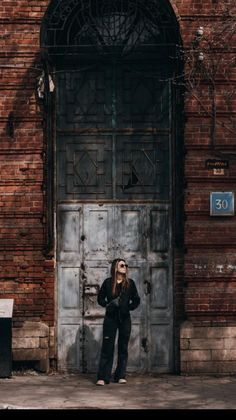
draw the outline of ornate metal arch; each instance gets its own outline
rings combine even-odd
[[[129,52],[144,46],[156,46],[162,44],[167,45],[179,42],[178,37],[178,24],[173,11],[168,1],[164,0],[79,0],[54,0],[49,7],[43,22],[41,34],[41,45],[55,52],[57,49],[83,47],[87,48],[92,47],[101,53],[105,53],[118,48],[120,52]]]

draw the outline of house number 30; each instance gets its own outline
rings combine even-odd
[[[225,200],[217,199],[216,202],[216,207],[218,210],[223,209],[227,209],[228,207],[228,201],[224,199]]]
[[[233,216],[234,214],[234,192],[211,192],[210,195],[210,215],[213,216]]]

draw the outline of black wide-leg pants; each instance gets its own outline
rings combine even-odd
[[[113,362],[115,341],[117,329],[119,334],[118,337],[118,351],[117,366],[114,375],[114,381],[118,380],[121,378],[125,378],[126,373],[126,369],[128,357],[128,346],[131,330],[131,321],[130,316],[121,320],[117,318],[113,318],[105,315],[103,326],[103,339],[100,359],[98,372],[97,379],[102,379],[108,384],[110,380]]]

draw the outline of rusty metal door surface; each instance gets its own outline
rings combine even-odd
[[[73,69],[65,68],[58,72],[57,81],[57,238],[58,280],[58,348],[59,370],[96,372],[98,367],[104,311],[97,303],[97,294],[102,281],[109,276],[111,259],[122,256],[129,264],[129,276],[135,280],[141,299],[141,306],[132,313],[132,332],[129,349],[128,371],[161,372],[171,372],[173,364],[173,334],[172,285],[170,176],[171,94],[169,83],[157,80],[157,63],[123,62],[113,61],[78,65]]]

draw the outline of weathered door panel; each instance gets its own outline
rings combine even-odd
[[[141,260],[145,258],[147,254],[146,245],[146,237],[145,237],[147,229],[146,213],[146,209],[144,205],[121,204],[117,204],[114,209],[115,213],[114,219],[115,237],[115,249],[116,255],[121,255],[128,259]]]
[[[58,299],[61,310],[60,313],[60,318],[75,317],[80,318],[82,314],[81,312],[82,292],[80,284],[80,267],[76,266],[72,267],[62,263],[60,264],[58,274],[60,278],[60,285],[58,289]]]
[[[98,261],[106,261],[110,260],[113,256],[114,238],[114,218],[113,214],[114,210],[112,205],[100,205],[84,205],[84,257],[85,261],[95,260]]]
[[[81,242],[80,238],[82,234],[82,208],[80,205],[64,204],[60,204],[58,211],[58,224],[57,222],[58,230],[58,258],[60,262],[72,263],[77,263],[82,256]]]
[[[59,157],[57,165],[58,171],[58,197],[62,200],[87,200],[112,199],[112,194],[112,136],[108,134],[94,134],[86,135],[80,134],[79,138],[74,132],[65,134],[60,132],[58,136],[58,151]]]
[[[83,266],[84,270],[83,275],[83,339],[81,343],[83,350],[83,370],[90,372],[97,372],[102,340],[102,328],[105,311],[105,308],[98,305],[97,300],[98,291],[104,279],[109,277],[109,265],[107,260],[100,260],[84,258]],[[92,242],[93,232],[86,231],[85,247],[88,253],[88,247],[86,243]],[[107,251],[110,251],[109,247]]]
[[[147,206],[148,218],[147,216],[148,224],[147,238],[148,254],[150,259],[156,261],[160,259],[165,261],[168,257],[168,255],[170,244],[169,219],[169,205],[165,204]]]
[[[150,345],[149,349],[150,355],[148,371],[152,372],[165,373],[170,372],[173,368],[173,362],[171,358],[173,349],[172,340],[172,325],[169,323],[163,323],[159,322],[156,324],[153,323],[150,332]]]
[[[83,329],[84,333],[83,350],[83,371],[86,372],[94,372],[94,373],[98,371],[98,367],[100,356],[101,347],[102,339],[102,319],[100,323],[92,320],[86,319]]]
[[[147,277],[147,267],[145,259],[140,260],[133,255],[131,258],[127,258],[124,256],[129,265],[128,270],[129,277],[134,280],[141,300],[141,304],[138,308],[131,312],[132,327],[131,334],[129,350],[129,356],[128,371],[147,371],[148,365],[147,355],[144,350],[142,346],[142,340],[147,334],[148,329],[147,314],[147,298],[145,294],[145,280]]]
[[[169,200],[169,158],[168,154],[169,150],[169,132],[157,133],[150,128],[150,130],[134,134],[132,129],[129,134],[117,134],[116,139],[116,197],[120,200],[127,200],[131,202],[135,200],[143,201],[152,200]]]
[[[80,341],[82,330],[82,313],[83,291],[80,280],[81,276],[80,261],[82,258],[82,250],[80,242],[80,237],[82,230],[82,207],[78,205],[61,204],[58,208],[58,271],[58,292],[57,296],[59,312],[58,313],[58,361],[59,369],[64,370],[80,370],[80,360],[81,356],[80,349]]]
[[[170,224],[170,212],[168,204],[158,204],[147,207],[148,217],[148,253],[149,267],[148,286],[149,290],[148,297],[148,304],[149,334],[148,338],[149,364],[148,370],[155,372],[167,372],[172,370],[173,358],[173,316],[172,275],[172,257],[170,244],[171,242],[171,233],[169,228]]]
[[[58,369],[62,371],[74,372],[78,372],[82,370],[81,359],[82,359],[81,348],[82,327],[81,323],[78,319],[74,320],[68,318],[60,323],[59,319],[58,342]]]
[[[162,264],[156,264],[150,263],[150,290],[148,306],[149,306],[148,316],[149,320],[149,335],[148,339],[150,346],[149,371],[166,372],[170,371],[172,367],[173,349],[172,337],[173,331],[172,292],[170,270],[171,264],[166,263]]]

